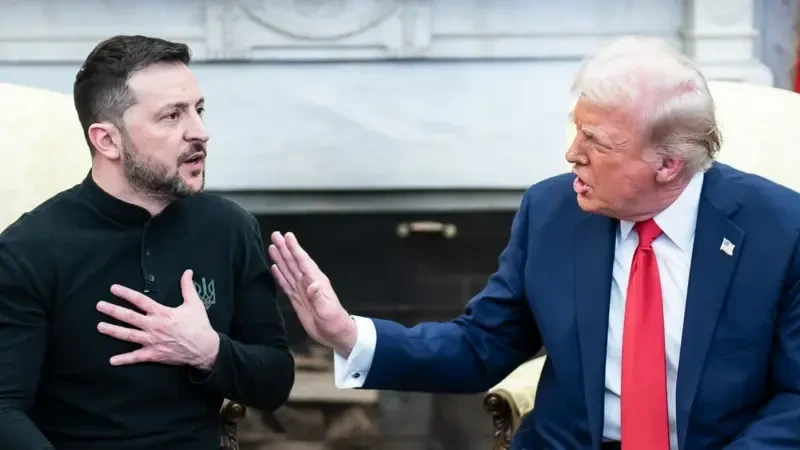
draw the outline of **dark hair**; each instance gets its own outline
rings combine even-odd
[[[121,129],[123,112],[136,103],[136,98],[129,88],[127,82],[134,73],[155,64],[190,64],[191,52],[187,45],[156,38],[137,35],[118,35],[100,42],[90,53],[77,73],[73,89],[74,103],[90,151],[93,156],[96,150],[88,137],[88,129],[91,124],[103,121],[109,121]]]

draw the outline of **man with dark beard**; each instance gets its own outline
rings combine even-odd
[[[287,343],[258,223],[249,213],[221,197],[203,193],[207,137],[203,121],[204,100],[188,66],[190,54],[186,45],[140,36],[116,36],[99,44],[88,57],[75,78],[74,101],[92,157],[92,170],[80,184],[51,198],[6,228],[0,239],[0,447],[17,450],[190,450],[215,450],[220,442],[220,407],[224,398],[265,410],[275,409],[286,400],[293,385],[294,365]]]

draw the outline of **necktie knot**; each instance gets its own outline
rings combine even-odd
[[[639,237],[639,247],[650,247],[655,239],[661,235],[662,231],[652,218],[641,222],[637,222],[634,226],[635,231],[636,230]]]

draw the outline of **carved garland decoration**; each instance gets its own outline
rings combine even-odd
[[[327,40],[342,39],[360,34],[391,17],[400,6],[397,0],[237,0],[239,7],[254,21],[278,33],[295,39],[312,40]]]

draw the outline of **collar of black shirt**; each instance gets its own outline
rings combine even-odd
[[[102,189],[93,179],[90,172],[83,181],[82,186],[82,191],[95,210],[100,214],[117,222],[127,225],[143,225],[149,221],[152,217],[149,211],[139,206],[124,201],[110,194]]]

